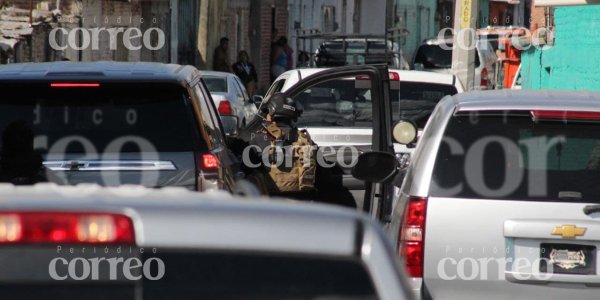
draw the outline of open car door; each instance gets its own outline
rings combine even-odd
[[[356,162],[357,155],[371,151],[386,152],[394,155],[393,143],[391,139],[392,117],[392,111],[390,99],[390,83],[387,66],[364,65],[333,68],[304,78],[298,83],[287,90],[284,94],[296,100],[304,111],[298,120],[300,128],[313,126],[318,123],[333,124],[335,128],[330,130],[346,131],[343,135],[348,139],[347,147],[334,148],[333,156],[330,152],[328,157],[334,158],[343,173],[345,186],[353,181],[361,184],[364,189],[364,202],[359,206],[375,218],[385,222],[388,221],[391,209],[393,193],[393,185],[364,182],[350,177],[351,161]],[[369,132],[370,140],[359,146],[352,141],[352,132],[356,129],[363,129]],[[337,89],[326,83],[342,80],[352,80],[350,88],[344,89]],[[358,95],[354,90],[363,91]],[[340,157],[345,161],[340,164]],[[322,151],[320,155],[327,156]]]

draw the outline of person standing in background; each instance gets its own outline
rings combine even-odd
[[[246,89],[249,96],[253,96],[258,78],[256,70],[253,64],[249,62],[249,55],[245,50],[241,50],[238,55],[238,60],[232,67],[233,71],[240,79],[244,85]]]
[[[271,65],[271,73],[273,77],[273,80],[288,70],[288,55],[286,49],[290,47],[287,44],[287,37],[280,37],[275,44],[273,50],[273,55]]]
[[[219,46],[215,48],[213,56],[213,70],[216,71],[227,72],[231,72],[228,56],[228,47],[229,39],[226,37],[221,38]]]
[[[285,50],[287,57],[287,65],[286,70],[289,70],[294,69],[294,52],[287,42],[286,42],[284,50]]]

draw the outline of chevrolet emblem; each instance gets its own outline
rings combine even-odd
[[[561,238],[574,238],[577,236],[582,236],[586,233],[586,228],[579,228],[575,225],[563,225],[559,227],[555,227],[552,231],[551,235],[558,235],[563,237]]]

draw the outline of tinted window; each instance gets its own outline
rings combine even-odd
[[[286,79],[281,79],[279,80],[274,82],[270,88],[265,96],[265,98],[267,98],[276,93],[281,91],[284,85],[285,85]]]
[[[424,128],[433,110],[437,104],[444,96],[457,94],[456,88],[451,85],[436,84],[417,82],[408,82],[402,81],[400,90],[399,113],[399,117],[397,118],[394,114],[394,119],[406,119],[411,120],[417,124],[418,128]],[[395,107],[393,111],[399,111]]]
[[[358,41],[350,40],[345,42],[343,41],[334,41],[325,43],[321,45],[317,57],[317,67],[331,67],[349,65],[353,65],[391,63],[393,59],[391,47],[387,47],[385,41],[374,41],[370,40],[366,43],[365,41]],[[386,46],[388,53],[386,54]]]
[[[563,201],[580,201],[600,203],[600,186],[597,181],[600,176],[600,123],[569,123],[541,121],[535,123],[529,114],[516,115],[508,112],[506,116],[465,116],[453,117],[448,124],[445,134],[445,139],[438,153],[434,170],[431,194],[435,196],[453,196],[469,198],[482,198]]]
[[[360,261],[323,257],[279,256],[268,256],[257,254],[238,254],[202,253],[198,254],[178,253],[157,254],[165,263],[166,269],[165,277],[157,281],[144,283],[144,291],[145,299],[257,299],[378,299],[368,272]]]
[[[203,144],[197,144],[197,134],[193,114],[190,108],[186,90],[177,85],[135,83],[136,87],[132,89],[132,83],[101,83],[99,87],[85,88],[51,88],[48,83],[38,84],[15,83],[13,84],[0,84],[3,95],[0,99],[0,131],[4,135],[16,134],[12,130],[32,131],[36,142],[34,147],[42,152],[65,153],[87,153],[93,150],[99,153],[116,151],[123,152],[132,152],[149,151],[142,143],[147,143],[158,151],[192,151]],[[108,147],[120,137],[128,141],[119,149]],[[60,147],[66,140],[71,140],[66,147]],[[87,144],[94,149],[83,147]],[[177,134],[172,133],[176,127]]]
[[[452,52],[451,48],[453,47],[453,43],[447,43],[448,50],[443,49],[440,45],[423,45],[419,47],[416,54],[414,63],[417,64],[417,63],[422,64],[424,68],[429,69],[446,69],[451,68],[452,64]],[[479,56],[477,53],[475,56],[475,67],[478,67],[480,64]]]
[[[226,78],[218,77],[211,77],[205,76],[207,77],[203,77],[208,89],[211,93],[227,93],[228,91],[228,87]]]
[[[330,257],[307,257],[283,255],[271,255],[232,253],[226,254],[209,252],[205,253],[166,252],[162,249],[150,256],[164,261],[164,276],[157,280],[129,281],[110,284],[97,281],[88,281],[68,284],[62,281],[54,281],[44,284],[23,283],[19,284],[0,284],[0,292],[4,299],[61,299],[66,300],[97,299],[126,300],[141,299],[147,300],[156,299],[176,299],[273,300],[320,299],[343,300],[347,299],[360,300],[373,300],[378,298],[369,274],[363,264],[359,261]],[[149,264],[151,274],[156,277],[157,271],[156,262]]]
[[[357,88],[354,78],[345,80],[333,80],[321,83],[305,91],[296,97],[296,101],[302,105],[304,111],[298,122],[299,126],[312,127],[359,127],[372,128],[372,104],[371,89]],[[390,98],[392,106],[392,113],[394,121],[402,119],[410,119],[421,125],[426,123],[432,110],[440,99],[447,95],[454,95],[457,91],[453,86],[414,82],[408,82],[402,81],[400,90],[390,90]]]

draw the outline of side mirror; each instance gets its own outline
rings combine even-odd
[[[399,167],[399,162],[393,154],[385,152],[366,152],[359,156],[357,162],[351,172],[352,176],[360,180],[373,183],[389,183],[394,179]]]
[[[399,120],[394,126],[392,132],[392,136],[396,142],[405,145],[409,145],[416,142],[418,134],[418,130],[416,126],[413,122],[405,120]]]
[[[259,108],[264,99],[264,97],[259,95],[256,95],[252,96],[251,100],[257,108]]]
[[[220,116],[224,131],[226,136],[237,136],[238,134],[238,124],[239,120],[237,116]]]

